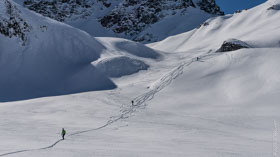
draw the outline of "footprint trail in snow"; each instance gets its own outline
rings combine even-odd
[[[109,121],[105,124],[99,127],[87,130],[79,131],[69,134],[68,137],[77,135],[82,134],[88,132],[99,130],[111,125],[119,121],[120,120],[130,118],[131,114],[137,111],[137,109],[141,108],[145,102],[149,101],[150,100],[155,96],[155,94],[159,92],[167,86],[175,79],[182,74],[183,74],[184,68],[190,65],[195,62],[202,62],[204,58],[204,60],[209,59],[215,56],[220,55],[218,54],[206,54],[208,55],[199,56],[200,60],[197,60],[197,57],[192,58],[189,60],[182,63],[178,66],[172,70],[160,79],[156,85],[149,91],[133,99],[134,103],[134,105],[129,104],[128,107],[122,106],[121,114],[118,116],[112,116]],[[41,150],[50,149],[54,147],[59,143],[63,141],[62,138],[54,143],[48,146],[40,148],[34,149],[28,149],[9,152],[2,154],[0,154],[0,156],[5,156],[20,153],[33,151],[37,151]]]

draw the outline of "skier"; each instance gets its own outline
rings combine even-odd
[[[134,106],[134,101],[132,99],[131,104],[132,102],[132,106]]]
[[[61,133],[63,141],[64,139],[65,134],[66,136],[66,132],[64,128],[62,128],[62,132]]]
[[[199,61],[199,57],[197,57],[196,60]]]

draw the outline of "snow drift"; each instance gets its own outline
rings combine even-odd
[[[105,37],[101,38],[96,38],[98,41],[104,45],[106,49],[101,53],[101,57],[96,61],[92,62],[94,63],[92,64],[96,66],[98,70],[111,77],[119,77],[127,75],[133,74],[141,70],[146,70],[150,67],[149,66],[146,62],[147,60],[152,61],[156,61],[161,60],[162,56],[160,53],[152,49],[145,46],[145,45],[124,39]]]
[[[107,56],[111,54],[116,54],[114,55],[122,54],[144,58],[151,59],[159,59],[162,57],[160,53],[159,52],[148,47],[140,43],[134,42],[126,39],[116,38],[105,37],[101,38],[95,38],[106,47],[106,53],[102,53],[102,55]]]
[[[141,70],[147,70],[149,66],[142,61],[124,56],[117,56],[115,57],[107,58],[100,61],[96,64],[97,69],[102,72],[108,76],[113,77],[120,77],[126,75],[132,74],[137,72]]]

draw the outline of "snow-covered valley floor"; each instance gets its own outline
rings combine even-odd
[[[275,86],[275,79],[280,74],[270,68],[277,67],[280,56],[277,49],[257,49],[236,51],[225,54],[207,54],[198,61],[194,60],[198,52],[173,55],[165,54],[165,62],[159,62],[155,64],[147,71],[142,71],[134,75],[114,80],[118,86],[116,90],[91,92],[71,95],[44,98],[15,102],[4,103],[0,104],[1,128],[0,136],[2,141],[0,148],[2,156],[118,156],[122,157],[127,156],[177,156],[258,156],[267,157],[273,154],[273,141],[274,121],[279,122],[280,118],[279,111],[279,86]],[[255,83],[263,85],[251,93],[235,87],[242,87],[243,79],[252,79],[247,81],[247,87]],[[258,67],[271,76],[267,81],[256,75],[247,73],[247,71],[255,71]],[[63,126],[67,130],[68,135],[64,141],[55,142],[60,139],[60,130]],[[147,98],[147,102],[139,103],[135,99],[135,106],[131,106],[130,101],[142,94],[139,101]],[[270,92],[266,94],[260,92],[269,87]],[[166,87],[157,94],[157,88]],[[270,61],[263,64],[262,59],[269,59]],[[239,79],[231,80],[232,76]],[[55,143],[54,147],[46,148]],[[184,64],[184,73],[181,71]],[[173,83],[168,83],[174,78]],[[220,86],[228,82],[228,85]]]

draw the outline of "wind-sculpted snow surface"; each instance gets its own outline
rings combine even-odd
[[[115,43],[115,47],[121,50],[131,54],[139,57],[155,59],[159,59],[161,56],[158,52],[150,48],[138,43],[127,40],[123,40],[125,41],[120,41]]]
[[[114,38],[105,37],[95,38],[106,47],[102,53],[100,58],[92,63],[98,70],[110,77],[121,77],[126,75],[130,75],[138,72],[141,70],[147,70],[150,66],[145,62],[148,60],[154,62],[161,60],[163,58],[160,52],[154,50],[140,43],[134,42],[126,39]]]
[[[24,9],[10,0],[0,1],[0,8],[4,9],[15,8],[18,10],[16,16],[11,17],[19,17],[28,25],[32,26],[32,30],[26,35],[23,37],[27,39],[24,46],[21,45],[21,42],[11,36],[11,38],[4,36],[0,34],[0,44],[1,50],[0,71],[1,75],[0,82],[0,102],[7,101],[11,101],[34,98],[46,96],[51,96],[81,92],[111,89],[116,87],[114,83],[104,75],[98,72],[91,62],[98,59],[104,48],[101,44],[88,34],[72,27],[38,15],[30,12]],[[19,27],[15,31],[13,27],[8,30],[15,32],[25,32],[25,27]],[[10,16],[10,12],[4,12],[0,17]]]
[[[160,52],[148,47],[143,44],[139,43],[129,40],[120,38],[102,37],[98,37],[97,40],[105,46],[106,50],[104,51],[103,51],[102,55],[107,56],[111,54],[114,55],[122,55],[131,56],[149,59],[156,59],[158,60],[162,58],[162,56]]]
[[[102,60],[95,64],[96,68],[103,73],[110,77],[120,77],[125,75],[129,75],[135,73],[136,73],[141,70],[147,70],[149,66],[142,61],[124,56],[118,56],[114,57],[106,58]]]

